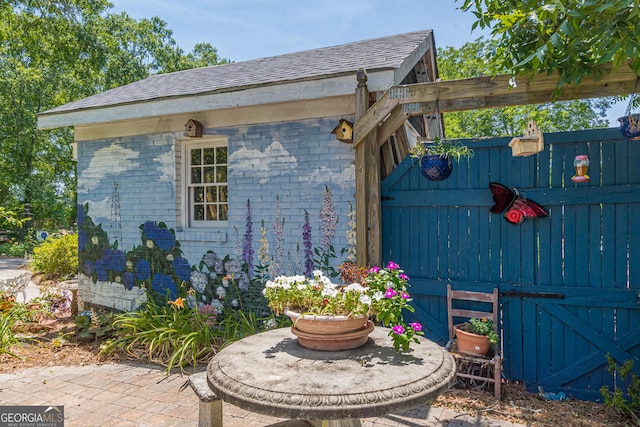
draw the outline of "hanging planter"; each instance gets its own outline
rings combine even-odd
[[[451,175],[453,168],[453,160],[458,162],[464,157],[472,157],[474,154],[473,150],[466,146],[455,142],[447,142],[437,137],[434,141],[426,142],[419,141],[409,150],[412,157],[420,160],[421,174],[427,179],[433,181],[440,181],[446,179]]]
[[[619,128],[621,134],[626,138],[633,140],[640,140],[640,114],[631,114],[631,110],[637,95],[636,91],[640,77],[636,81],[633,92],[630,97],[628,106],[626,110],[625,115],[617,119],[620,123]]]

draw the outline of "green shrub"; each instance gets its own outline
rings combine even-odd
[[[30,266],[35,271],[42,272],[49,279],[55,280],[62,279],[76,275],[78,270],[78,240],[76,234],[68,234],[57,237],[49,238],[34,249],[34,251]]]
[[[600,390],[606,406],[618,409],[624,413],[632,419],[635,425],[640,426],[640,378],[637,374],[633,372],[633,360],[627,360],[622,366],[618,366],[610,355],[606,354],[607,364],[607,370],[617,378],[623,382],[629,377],[628,385],[626,391],[619,387],[615,388],[614,392],[611,393],[608,386],[602,386]]]

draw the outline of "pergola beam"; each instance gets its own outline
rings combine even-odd
[[[401,113],[407,116],[510,106],[545,103],[557,101],[602,97],[628,94],[633,92],[638,75],[626,65],[618,70],[605,75],[599,81],[591,77],[583,79],[579,85],[565,85],[557,97],[555,92],[559,78],[557,74],[537,75],[532,81],[527,77],[513,77],[509,75],[500,75],[492,77],[485,77],[394,86],[390,88],[380,100],[374,104],[364,116],[354,124],[354,146],[358,144],[376,128],[384,126],[387,117],[397,117]],[[402,123],[396,120],[387,127],[385,134],[394,132]]]

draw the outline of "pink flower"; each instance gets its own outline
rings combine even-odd
[[[408,281],[410,280],[408,276],[406,274],[402,273],[400,273],[398,277],[403,280]]]
[[[369,273],[378,273],[380,271],[380,267],[379,266],[376,266],[372,267],[369,271]]]
[[[389,262],[386,268],[390,270],[395,270],[399,269],[399,265],[393,262],[394,261],[389,261]]]
[[[394,333],[399,335],[404,333],[405,331],[404,327],[401,325],[397,325],[393,327],[392,330]]]
[[[422,327],[420,323],[409,323],[409,325],[413,330],[417,332],[422,331]]]
[[[396,296],[397,294],[397,292],[392,288],[388,288],[384,294],[385,298],[392,298]]]
[[[409,299],[410,297],[410,295],[406,292],[403,291],[401,294],[401,297],[404,299]]]

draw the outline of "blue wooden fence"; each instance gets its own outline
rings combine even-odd
[[[505,377],[523,381],[534,391],[539,385],[548,391],[565,391],[578,398],[597,399],[601,385],[613,386],[613,379],[606,369],[605,355],[609,353],[618,363],[633,359],[637,373],[640,367],[640,143],[623,139],[615,129],[545,134],[545,150],[532,157],[512,157],[508,137],[477,141],[462,140],[476,151],[473,158],[455,166],[450,179],[432,183],[421,176],[416,160],[407,158],[382,184],[383,259],[397,261],[410,277],[416,310],[415,317],[425,325],[428,337],[442,343],[447,340],[446,283],[459,289],[489,291],[496,287],[500,292]],[[493,202],[488,182],[497,182],[516,188],[547,209],[551,217],[525,220],[521,225],[508,224],[502,216],[488,213]],[[590,182],[576,184],[570,180],[575,173],[573,162],[577,154],[588,154]]]

